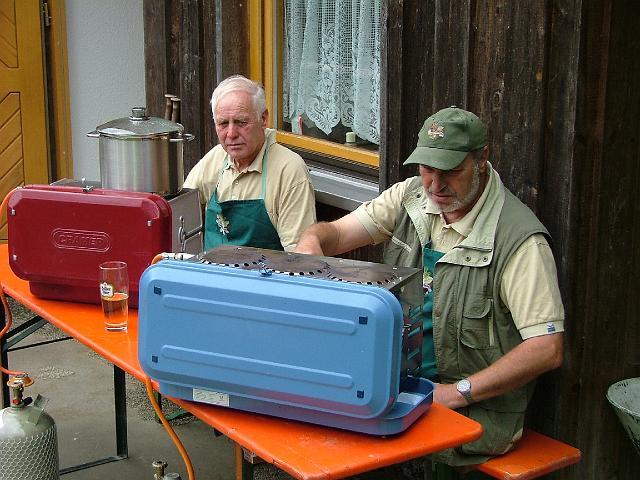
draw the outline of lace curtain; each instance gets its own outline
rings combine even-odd
[[[380,14],[381,0],[285,0],[285,32],[283,86],[283,114],[285,119],[291,122],[295,132],[300,119],[309,126],[309,120],[327,135],[340,123],[354,131],[361,138],[379,145],[380,116],[379,111],[380,85]]]

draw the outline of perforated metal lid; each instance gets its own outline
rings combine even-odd
[[[389,266],[383,264],[338,258],[312,256],[288,252],[284,252],[247,247],[224,245],[203,253],[201,257],[202,263],[210,263],[249,270],[266,269],[291,276],[306,276],[336,281],[378,286],[384,288],[390,289],[415,273],[416,269]]]
[[[146,114],[146,107],[133,107],[131,116],[125,117],[110,121],[97,127],[96,131],[101,135],[117,138],[151,138],[159,136],[163,136],[175,133],[180,133],[185,129],[181,124],[157,117],[148,117]]]

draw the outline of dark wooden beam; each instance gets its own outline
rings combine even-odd
[[[166,59],[167,43],[167,19],[166,2],[158,0],[144,0],[143,5],[144,31],[145,77],[146,104],[148,115],[162,117],[164,113],[164,101],[162,97],[166,91],[167,85],[167,63]]]
[[[403,15],[402,2],[396,1],[383,2],[381,17],[381,80],[380,103],[381,107],[380,132],[380,140],[379,187],[381,191],[398,181],[403,149],[402,140],[403,123],[402,112],[398,106],[402,104],[402,55]]]
[[[180,112],[181,123],[185,126],[185,131],[195,135],[195,140],[184,144],[184,158],[185,170],[189,171],[199,160],[203,154],[203,137],[202,114],[205,103],[201,84],[202,76],[202,42],[201,3],[197,0],[182,0],[181,5],[181,14],[179,18],[174,19],[174,24],[179,25],[178,48],[179,70],[179,96],[181,100]]]

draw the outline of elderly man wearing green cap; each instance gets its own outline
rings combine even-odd
[[[434,401],[458,410],[481,423],[485,433],[480,440],[440,453],[436,460],[453,465],[476,464],[512,448],[522,434],[524,416],[537,376],[562,364],[564,311],[559,292],[555,263],[548,243],[549,233],[531,211],[505,188],[489,161],[486,127],[475,114],[452,106],[439,111],[427,119],[419,133],[417,147],[404,164],[419,164],[419,175],[394,185],[351,213],[333,222],[315,224],[303,232],[295,251],[317,255],[336,255],[362,246],[385,242],[383,262],[393,265],[423,268],[424,303],[422,312],[425,327],[421,375],[436,382]]]

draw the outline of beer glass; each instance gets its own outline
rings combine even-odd
[[[128,319],[128,300],[129,294],[128,289],[129,283],[127,267],[127,263],[120,261],[111,261],[102,263],[99,267],[100,273],[100,285],[99,285],[106,331],[126,331]]]

